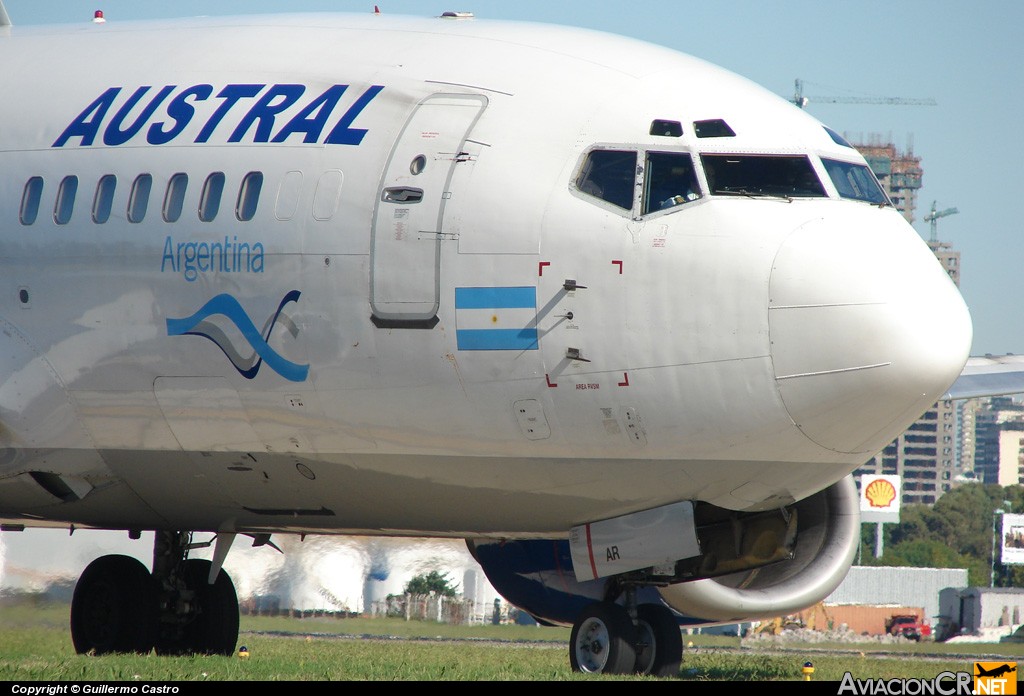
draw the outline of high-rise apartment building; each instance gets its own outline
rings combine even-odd
[[[1010,397],[993,397],[988,399],[978,400],[975,418],[975,457],[974,466],[976,474],[982,482],[1005,486],[1020,484],[1021,441],[1024,437],[1024,406]]]

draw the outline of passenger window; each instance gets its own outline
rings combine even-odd
[[[116,176],[107,174],[101,177],[98,182],[93,203],[92,214],[92,219],[95,224],[104,224],[109,220],[112,210],[113,197],[116,187]]]
[[[275,216],[280,220],[290,220],[296,211],[301,191],[301,185],[303,177],[302,173],[298,171],[289,171],[284,176],[279,187],[275,210]]]
[[[133,182],[129,196],[129,200],[127,214],[129,222],[134,223],[139,223],[143,221],[146,215],[152,186],[152,176],[149,174],[140,174]]]
[[[22,225],[30,225],[34,224],[37,218],[43,189],[43,181],[42,177],[34,176],[27,181],[23,191],[22,201],[20,211],[20,221]]]
[[[587,155],[576,181],[577,188],[582,192],[613,204],[626,210],[632,210],[637,170],[637,155],[636,151],[594,150]]]
[[[60,183],[54,210],[54,221],[60,225],[65,225],[70,221],[73,213],[78,184],[78,177],[72,175],[64,178]]]
[[[209,175],[204,184],[200,202],[199,213],[200,221],[209,222],[214,220],[218,214],[225,181],[225,175],[221,172],[216,172]]]
[[[344,174],[339,170],[328,170],[320,176],[314,196],[312,213],[315,220],[322,221],[330,220],[337,210],[344,181]]]
[[[800,197],[825,197],[826,193],[807,156],[757,155],[705,155],[700,156],[712,195]]]
[[[184,173],[176,173],[169,179],[163,203],[162,216],[165,222],[172,223],[177,222],[180,218],[183,209],[184,201],[188,183],[188,176]]]
[[[236,205],[236,216],[239,221],[250,221],[255,215],[263,182],[263,174],[260,172],[250,172],[244,178],[239,191],[238,199]]]
[[[701,195],[691,155],[684,153],[647,152],[644,178],[644,191],[643,214],[665,210],[684,203],[698,199]]]

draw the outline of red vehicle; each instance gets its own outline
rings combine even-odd
[[[931,635],[931,627],[929,622],[913,614],[908,614],[904,615],[894,615],[886,621],[886,632],[891,635],[904,637],[912,640],[919,641],[923,638],[929,638]]]

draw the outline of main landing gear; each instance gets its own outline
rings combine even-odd
[[[141,562],[129,556],[111,555],[101,557],[92,562],[81,575],[74,591],[71,610],[71,630],[74,647],[78,653],[148,653],[155,649],[158,654],[179,655],[183,654],[232,655],[237,641],[239,622],[238,602],[233,583],[217,562],[217,574],[211,584],[210,576],[215,564],[208,560],[187,558],[188,551],[196,546],[190,544],[190,533],[156,532],[153,572],[149,572]],[[219,544],[215,556],[222,561],[232,537],[227,537],[227,545]]]
[[[570,663],[573,671],[609,674],[641,674],[662,677],[678,676],[682,657],[682,638],[679,625],[670,609],[660,604],[635,604],[635,590],[627,590],[626,607],[609,600],[590,605],[579,616],[573,626],[570,639]]]

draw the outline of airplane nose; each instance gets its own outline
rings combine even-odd
[[[836,452],[874,454],[926,410],[944,393],[962,370],[971,348],[972,328],[968,310],[957,288],[921,239],[897,212],[864,206],[839,219],[818,218],[797,228],[781,245],[773,265],[769,289],[770,349],[778,391],[793,421],[807,437],[819,445]]]

